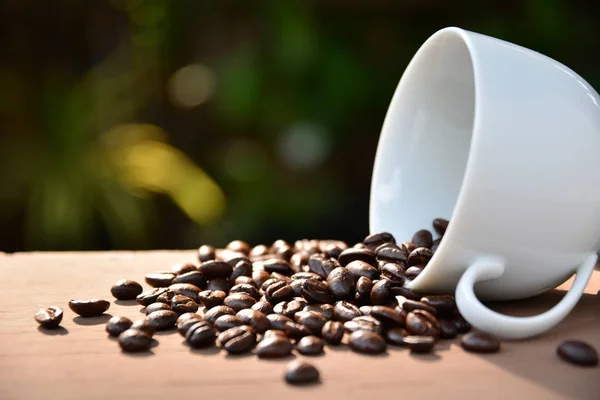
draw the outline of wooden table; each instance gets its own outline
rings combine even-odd
[[[121,352],[116,341],[107,338],[103,327],[109,316],[87,319],[75,316],[68,307],[68,299],[102,297],[113,302],[107,313],[137,319],[143,316],[136,302],[116,302],[108,290],[117,279],[127,278],[143,282],[144,273],[171,267],[172,263],[195,260],[191,251],[153,252],[49,253],[0,254],[0,399],[181,399],[186,398],[209,399],[257,398],[304,399],[308,398],[349,399],[413,399],[429,398],[508,399],[600,398],[600,368],[582,368],[566,364],[557,358],[554,351],[560,341],[567,338],[583,339],[600,350],[600,271],[596,271],[583,297],[571,315],[551,332],[538,338],[517,342],[504,342],[501,353],[489,355],[470,354],[460,348],[456,340],[439,342],[433,355],[412,355],[405,349],[391,347],[385,355],[367,356],[353,353],[345,346],[326,349],[326,355],[309,358],[321,371],[322,383],[307,387],[293,387],[285,384],[282,378],[283,369],[290,360],[261,360],[252,355],[228,356],[216,348],[205,350],[192,350],[182,344],[182,337],[175,332],[159,333],[155,336],[160,344],[146,354],[126,354]],[[518,315],[535,314],[557,302],[565,292],[556,290],[534,299],[497,305],[496,309]],[[38,308],[55,305],[64,309],[63,328],[52,332],[39,329],[32,317]]]

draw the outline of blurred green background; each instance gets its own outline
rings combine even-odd
[[[0,245],[1,251],[87,249],[193,248],[203,243],[222,245],[237,237],[253,243],[270,243],[276,239],[335,238],[356,242],[367,234],[370,175],[380,128],[389,102],[404,68],[421,43],[437,30],[450,24],[494,36],[538,50],[568,65],[599,89],[600,2],[545,0],[517,1],[353,0],[292,1],[162,0],[1,0],[0,5]]]

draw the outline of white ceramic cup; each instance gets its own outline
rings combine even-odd
[[[437,32],[422,45],[403,74],[386,116],[375,160],[370,203],[370,232],[389,231],[398,239],[408,240],[416,230],[431,227],[432,219],[440,217],[451,221],[438,249],[425,269],[408,287],[430,293],[455,293],[458,307],[465,318],[477,328],[505,338],[524,338],[539,334],[553,327],[569,313],[580,298],[596,264],[600,240],[600,99],[596,91],[577,74],[565,66],[541,54],[504,41],[452,27]],[[554,288],[573,275],[577,274],[572,288],[554,308],[540,315],[529,317],[513,317],[494,312],[481,303],[475,295],[490,300],[527,298]]]

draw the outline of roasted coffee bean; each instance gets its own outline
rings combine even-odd
[[[439,315],[451,315],[454,311],[456,309],[456,305],[454,297],[449,295],[432,295],[430,296],[426,296],[421,299],[421,302],[432,307],[436,309]]]
[[[292,322],[294,321],[290,318],[284,315],[280,314],[269,314],[271,315],[267,315],[267,319],[269,320],[271,328],[277,330],[284,331],[285,327],[286,322]]]
[[[206,287],[207,290],[217,290],[225,292],[229,292],[230,288],[232,287],[232,283],[226,279],[224,278],[213,278],[209,280],[208,281]]]
[[[265,291],[265,295],[268,301],[273,304],[276,304],[283,301],[290,301],[294,296],[294,292],[292,288],[289,284],[284,281],[278,281],[268,286],[268,287]]]
[[[407,312],[409,312],[418,309],[427,311],[434,315],[437,315],[437,310],[429,305],[422,302],[408,299],[402,296],[396,296],[400,307]]]
[[[151,304],[147,306],[146,307],[144,311],[146,316],[154,312],[166,310],[172,310],[171,306],[167,304],[159,302],[157,302]]]
[[[290,259],[293,254],[293,249],[289,246],[279,246],[274,252],[274,254],[277,259],[284,260],[289,262]],[[290,267],[291,266],[293,271],[296,271],[291,265],[290,263]]]
[[[472,332],[464,335],[461,339],[461,346],[466,350],[471,352],[482,353],[494,353],[499,351],[501,346],[500,341],[493,336],[483,332]]]
[[[369,354],[377,354],[385,352],[386,348],[386,343],[384,339],[378,334],[371,331],[365,330],[357,330],[350,335],[349,341],[349,345],[352,350],[359,352]]]
[[[333,318],[334,308],[335,307],[330,304],[309,304],[304,307],[302,311],[312,311],[317,312],[323,315],[323,317],[327,320],[329,320]]]
[[[249,254],[250,258],[252,259],[253,257],[262,256],[268,254],[269,254],[269,248],[262,244],[254,247],[252,249]]]
[[[300,339],[296,346],[297,350],[300,354],[307,355],[315,355],[322,354],[324,349],[324,343],[322,339],[316,336],[310,335],[312,336],[306,336]]]
[[[361,316],[353,319],[344,323],[344,328],[347,332],[351,333],[360,330],[365,330],[380,334],[383,332],[382,326],[381,322],[374,318],[370,316]]]
[[[210,309],[219,305],[222,305],[224,300],[227,295],[224,291],[218,291],[206,290],[199,293],[197,297],[199,302],[203,304],[207,308],[205,309]]]
[[[241,261],[250,262],[250,260],[246,254],[225,249],[219,253],[219,260],[228,263],[232,268]]]
[[[432,233],[426,229],[422,229],[422,230],[417,231],[413,236],[411,241],[418,247],[423,247],[430,248],[432,244],[433,240]]]
[[[384,324],[384,325],[389,327],[394,326],[404,326],[405,322],[405,316],[397,311],[393,308],[385,306],[375,305],[371,310],[369,315],[375,318]]]
[[[167,288],[176,295],[184,295],[193,299],[196,299],[201,290],[200,288],[192,284],[184,283],[176,283],[178,284],[173,284]]]
[[[295,314],[294,318],[296,322],[305,326],[315,335],[320,335],[322,328],[327,321],[321,313],[313,311],[301,311]]]
[[[302,361],[298,360],[292,362],[287,366],[286,371],[284,377],[287,383],[292,384],[305,384],[309,383],[318,382],[320,378],[320,375],[318,369],[312,365]]]
[[[456,327],[453,321],[444,319],[439,321],[440,323],[440,337],[443,339],[454,339],[458,334],[457,328]]]
[[[158,296],[156,300],[156,302],[158,302],[166,304],[170,306],[172,300],[176,295],[173,291],[169,290],[168,290]]]
[[[422,273],[423,269],[418,266],[412,266],[408,268],[407,269],[405,273],[405,274],[408,279],[412,280],[416,278]]]
[[[346,265],[347,270],[354,276],[354,278],[358,280],[361,277],[365,277],[371,280],[371,281],[379,278],[379,273],[377,268],[361,260],[356,260],[358,261],[353,261]]]
[[[271,328],[271,323],[267,316],[262,312],[250,309],[246,309],[239,311],[236,315],[244,324],[252,327],[255,331],[259,333],[263,333]]]
[[[283,338],[289,339],[285,334],[282,330],[270,329],[271,330],[267,330],[263,335],[263,339],[275,336],[285,337]]]
[[[280,281],[284,281],[289,284],[290,282],[291,284],[292,280],[290,276],[287,276],[277,272],[272,272],[271,274],[271,278]]]
[[[342,322],[336,321],[327,321],[323,327],[321,333],[321,335],[326,342],[331,345],[337,345],[341,343],[344,333],[344,326]]]
[[[235,315],[236,311],[230,307],[224,305],[220,305],[212,308],[204,313],[204,319],[208,321],[213,326],[216,319],[223,315]]]
[[[333,319],[338,321],[345,322],[353,319],[362,315],[362,313],[358,307],[351,303],[344,301],[340,301],[335,304],[333,315]]]
[[[234,282],[234,285],[243,284],[248,284],[252,286],[256,287],[256,283],[254,281],[251,277],[244,276],[240,276],[236,278]]]
[[[240,240],[235,240],[231,242],[226,246],[226,249],[236,252],[238,252],[246,254],[246,255],[250,253],[251,248],[248,243],[245,242]]]
[[[298,272],[292,275],[291,278],[293,280],[303,280],[310,279],[323,280],[325,279],[321,276],[313,272],[306,272],[302,271],[304,272]]]
[[[255,352],[259,358],[278,358],[285,357],[290,355],[293,348],[291,341],[283,335],[270,335],[264,338],[256,347]]]
[[[281,314],[291,318],[293,318],[296,313],[300,311],[306,306],[306,302],[302,302],[297,300],[293,300],[289,302],[282,302],[275,305],[273,309],[276,314]]]
[[[375,248],[373,251],[375,254],[377,259],[377,254],[382,250],[387,248],[391,248],[395,249],[400,250],[402,254],[406,257],[408,257],[407,256],[404,251],[398,245],[394,243],[382,243],[382,244]]]
[[[197,271],[197,266],[191,263],[179,263],[172,266],[172,272],[177,275],[182,275],[189,272],[196,271]],[[184,282],[182,283],[186,283],[188,282]]]
[[[301,270],[303,266],[307,265],[308,263],[309,256],[305,253],[294,253],[290,259],[290,264],[295,271],[299,271]]]
[[[118,336],[123,332],[130,329],[133,323],[129,318],[123,317],[113,316],[115,317],[110,318],[106,325],[105,329],[109,335],[114,337]]]
[[[434,240],[432,245],[430,249],[434,254],[437,250],[441,242],[441,238],[437,238],[439,239]]]
[[[214,247],[207,245],[203,245],[199,248],[198,253],[198,258],[200,262],[203,262],[216,259],[216,252]]]
[[[243,261],[240,261],[233,267],[232,272],[229,278],[230,281],[235,282],[236,279],[243,276],[251,278],[252,274],[252,263],[246,260],[241,260]]]
[[[415,243],[411,242],[402,242],[400,248],[407,257],[408,257],[410,253],[418,247]]]
[[[433,255],[432,251],[428,248],[424,247],[418,247],[410,253],[408,257],[407,266],[426,265],[432,257]]]
[[[220,332],[224,331],[233,327],[238,326],[245,325],[237,316],[227,314],[221,316],[215,320],[214,327]]]
[[[257,271],[253,271],[252,276],[253,279],[256,284],[256,286],[260,288],[264,283],[266,281],[270,278],[270,274],[267,272],[263,270],[255,270]]]
[[[258,302],[254,304],[251,308],[251,309],[262,312],[263,314],[268,315],[272,314],[274,312],[273,310],[273,306],[267,301],[258,301]]]
[[[413,300],[418,301],[422,298],[421,294],[412,290],[408,288],[403,287],[401,286],[393,285],[390,289],[392,296],[402,296],[409,299]]]
[[[156,329],[154,325],[147,321],[148,320],[142,319],[144,320],[138,320],[134,322],[130,328],[130,329],[134,329],[139,330],[145,333],[151,337],[153,336],[156,331]]]
[[[377,261],[383,261],[389,263],[394,263],[403,266],[407,263],[407,258],[404,254],[399,248],[391,247],[385,247],[380,249],[376,255]]]
[[[198,322],[202,320],[201,316],[195,313],[184,313],[178,317],[176,322],[176,326],[178,333],[185,337],[187,330],[193,325]]]
[[[138,283],[134,281],[130,280],[123,279],[116,282],[111,288],[111,293],[116,299],[121,300],[134,300],[139,295],[143,292],[142,286]]]
[[[271,273],[276,272],[287,276],[291,275],[295,272],[292,267],[288,261],[276,258],[274,258],[264,262],[263,267],[266,272]]]
[[[224,305],[230,307],[236,311],[236,312],[244,309],[248,309],[257,302],[253,297],[252,297],[245,293],[234,293],[228,295],[224,300]]]
[[[182,283],[186,283],[194,285],[200,288],[205,287],[206,283],[206,279],[201,272],[197,270],[193,270],[179,275],[174,278],[172,282],[175,284]]]
[[[163,287],[167,287],[171,285],[174,278],[175,278],[176,274],[169,272],[157,272],[155,273],[150,273],[145,276],[145,281],[151,286],[157,288]]]
[[[364,276],[360,276],[356,282],[355,289],[356,290],[355,295],[355,300],[358,304],[362,304],[370,302],[370,294],[373,285],[371,279]]]
[[[440,337],[440,325],[435,316],[428,312],[423,310],[415,310],[408,313],[405,321],[406,329],[411,333],[415,335]]]
[[[272,278],[267,279],[261,286],[260,288],[260,292],[264,293],[268,288],[268,287],[277,282],[281,281],[280,279],[274,278],[270,277]]]
[[[245,326],[233,327],[219,334],[218,339],[222,347],[230,354],[240,354],[251,350],[256,343],[256,334],[251,327],[243,325]]]
[[[341,266],[337,260],[331,258],[327,258],[320,254],[315,254],[309,257],[308,264],[310,271],[322,277],[322,278],[326,278],[334,269]]]
[[[371,302],[374,305],[385,305],[389,303],[393,296],[390,290],[391,286],[392,286],[390,281],[386,279],[382,279],[373,285],[370,296]]]
[[[323,252],[326,257],[331,258],[337,259],[344,249],[343,249],[337,245],[333,244],[328,244],[330,245],[327,245]]]
[[[207,279],[218,278],[229,278],[233,271],[233,267],[228,263],[223,261],[209,260],[201,263],[198,269]]]
[[[355,261],[361,261],[373,266],[376,265],[376,258],[374,252],[366,248],[363,249],[359,248],[349,248],[341,253],[338,258],[339,263],[343,266],[347,266],[351,263]]]
[[[363,315],[369,315],[372,310],[373,306],[369,305],[366,305],[359,307],[359,309]]]
[[[257,288],[251,284],[236,284],[230,289],[229,293],[230,295],[236,293],[244,293],[252,297],[256,300],[258,300],[261,296]]]
[[[391,263],[386,263],[381,267],[380,272],[381,277],[385,278],[392,282],[396,284],[403,285],[406,280],[405,272],[403,268],[399,264]]]
[[[209,322],[205,321],[199,321],[188,328],[185,335],[186,340],[190,347],[194,348],[198,348],[207,347],[213,345],[216,339],[217,331],[213,328]]]
[[[303,283],[301,291],[302,295],[306,301],[313,304],[316,303],[329,303],[333,302],[333,298],[329,292],[329,288],[327,284],[323,282],[313,279],[308,279]]]
[[[410,335],[410,334],[405,328],[391,328],[386,330],[385,335],[385,341],[389,344],[400,346],[404,346],[404,338]]]
[[[291,280],[293,281],[289,284],[292,289],[295,298],[296,297],[301,297],[301,294],[302,286],[306,280],[307,279],[298,279],[294,280]]]
[[[301,324],[296,323],[292,322],[287,322],[284,326],[284,331],[286,336],[297,341],[301,339],[302,337],[307,336],[312,334],[311,330],[307,327]]]
[[[458,315],[454,317],[453,322],[458,333],[461,334],[469,332],[471,329],[471,325],[460,315]]]
[[[186,296],[182,295],[177,295],[172,298],[171,305],[172,310],[179,314],[191,312],[196,312],[198,309],[198,304],[192,299]]]
[[[168,310],[160,310],[152,313],[146,316],[146,320],[152,324],[156,329],[157,331],[161,331],[166,330],[173,328],[178,317],[178,315],[176,312]]]
[[[60,324],[62,320],[63,316],[63,310],[58,307],[52,306],[45,309],[41,309],[35,314],[34,319],[44,328],[49,329],[53,329],[57,328]]]
[[[403,340],[405,346],[409,348],[412,353],[427,353],[431,352],[435,344],[436,340],[433,336],[406,336]]]
[[[345,267],[339,267],[335,269],[328,275],[327,280],[329,287],[330,292],[336,300],[345,300],[350,299],[354,296],[355,290],[355,278]]]
[[[385,243],[390,243],[395,244],[396,242],[394,237],[391,233],[385,232],[378,233],[372,234],[366,237],[363,242],[369,249],[373,250],[379,246]]]
[[[340,248],[342,251],[347,249],[349,247],[348,246],[345,242],[337,240],[323,240],[319,241],[319,248],[321,252],[326,253],[328,247],[333,246]]]
[[[152,342],[152,337],[145,332],[138,329],[128,329],[119,334],[118,339],[119,344],[123,351],[128,352],[137,352],[146,351],[150,349]]]
[[[598,365],[599,359],[596,349],[587,343],[579,340],[565,340],[557,347],[557,354],[564,360],[570,363],[581,366],[594,366]]]
[[[278,248],[285,247],[291,247],[289,243],[282,239],[278,239],[272,244],[270,250],[271,252],[275,252]]]
[[[110,308],[110,304],[108,301],[101,299],[92,299],[88,300],[69,300],[69,308],[74,312],[83,317],[91,317],[100,316]]]
[[[445,219],[439,218],[437,218],[433,220],[433,227],[437,233],[443,236],[448,227],[449,221]]]

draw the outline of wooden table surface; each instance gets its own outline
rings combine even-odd
[[[219,398],[304,399],[308,398],[349,399],[413,399],[430,398],[509,399],[600,398],[600,367],[583,369],[558,360],[555,351],[560,341],[567,338],[583,339],[600,350],[600,270],[596,271],[582,299],[569,317],[549,333],[534,339],[516,342],[503,342],[501,353],[486,355],[463,352],[456,340],[439,342],[433,355],[412,355],[406,349],[390,347],[385,355],[369,356],[353,353],[346,346],[326,348],[326,355],[309,358],[321,371],[322,383],[306,387],[293,387],[285,384],[281,376],[286,364],[297,355],[284,360],[261,360],[252,355],[232,357],[217,349],[192,350],[182,344],[182,337],[174,331],[155,335],[159,345],[146,354],[127,354],[121,352],[116,341],[107,338],[104,326],[110,315],[125,316],[135,320],[143,316],[136,302],[116,302],[109,293],[110,286],[119,279],[126,278],[142,282],[145,273],[168,268],[175,262],[194,261],[194,253],[189,251],[153,252],[50,253],[0,254],[0,399],[142,399]],[[565,286],[531,300],[493,305],[496,309],[516,315],[535,314],[555,304],[564,293]],[[82,319],[70,311],[67,303],[72,298],[90,298],[101,297],[111,301],[111,307],[104,317]],[[63,328],[55,331],[45,331],[38,328],[33,316],[37,309],[54,305],[64,309]]]

